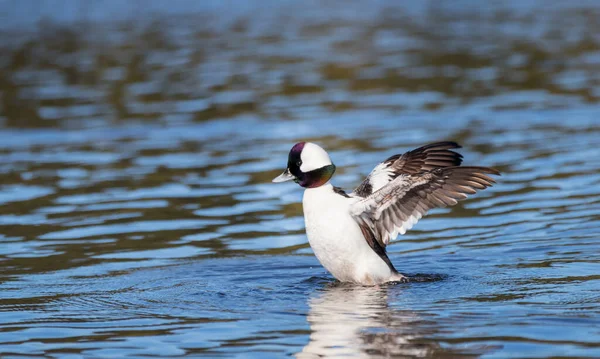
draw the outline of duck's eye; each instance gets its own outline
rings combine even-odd
[[[300,160],[296,162],[296,165],[299,167],[301,167],[302,163],[302,161]]]

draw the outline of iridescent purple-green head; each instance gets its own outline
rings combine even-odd
[[[281,182],[293,180],[301,186],[307,188],[311,188],[318,187],[328,182],[334,174],[336,168],[326,151],[316,144],[308,142],[299,142],[293,146],[289,153],[287,169],[279,176],[272,181],[275,182]]]

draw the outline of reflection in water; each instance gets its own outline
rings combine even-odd
[[[403,357],[428,358],[439,357],[445,351],[437,342],[424,340],[424,336],[432,334],[433,329],[416,313],[395,308],[389,303],[391,295],[402,295],[403,285],[387,285],[371,287],[363,287],[336,283],[323,289],[321,294],[309,300],[309,312],[307,318],[311,331],[309,342],[296,357],[300,358],[349,357],[369,358],[378,357]]]

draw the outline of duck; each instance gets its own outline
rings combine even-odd
[[[453,141],[443,141],[429,144],[401,154],[394,154],[376,166],[359,186],[349,193],[330,183],[336,168],[327,152],[317,144],[310,142],[299,142],[292,147],[288,155],[287,169],[271,181],[275,183],[293,181],[304,188],[302,203],[307,237],[314,254],[323,267],[338,281],[370,286],[393,282],[409,282],[409,277],[397,271],[386,253],[387,245],[408,231],[430,210],[454,205],[476,192],[490,187],[496,182],[492,175],[501,175],[497,169],[479,166],[461,166],[464,157],[454,150],[462,147]]]

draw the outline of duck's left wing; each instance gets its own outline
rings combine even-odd
[[[404,174],[408,175],[412,175],[438,168],[455,166],[459,166],[462,161],[462,155],[451,150],[462,147],[455,142],[449,141],[443,141],[429,144],[407,152],[403,154],[394,155],[377,165],[365,179],[352,193],[355,197],[366,197],[377,191],[381,188],[387,185],[400,175]]]
[[[404,234],[410,228],[431,209],[455,205],[458,201],[466,198],[468,194],[473,194],[492,185],[495,181],[488,174],[499,175],[497,170],[484,167],[447,167],[445,168],[438,168],[415,175],[404,174],[399,176],[378,191],[354,203],[350,209],[352,215],[357,221],[361,227],[370,229],[381,246],[385,246],[400,234]]]

